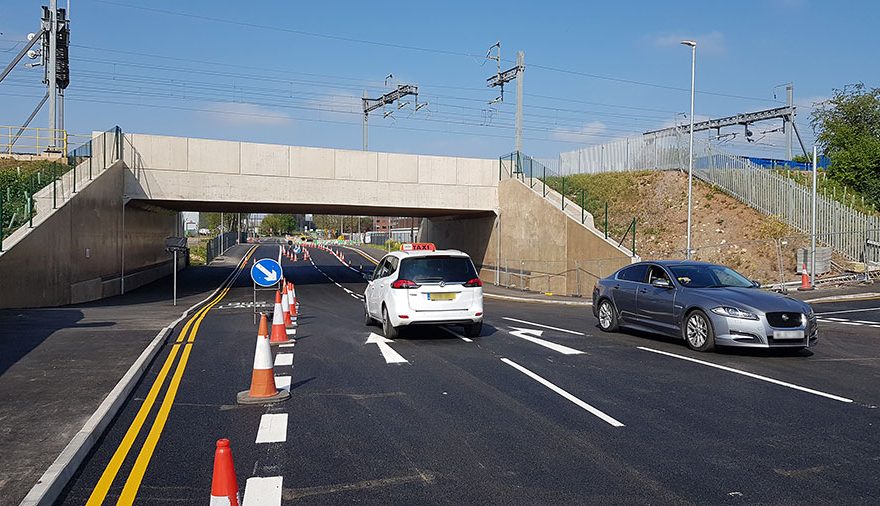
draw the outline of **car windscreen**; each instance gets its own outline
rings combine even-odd
[[[468,257],[452,256],[424,256],[426,257],[404,258],[401,262],[398,279],[405,279],[420,283],[438,282],[443,281],[447,283],[465,283],[478,277],[472,263]]]
[[[669,268],[676,280],[683,286],[691,288],[710,288],[733,287],[749,288],[753,286],[752,282],[732,269],[723,266],[715,265],[681,265],[677,266],[670,266]]]

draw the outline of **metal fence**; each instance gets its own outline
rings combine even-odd
[[[675,135],[650,137],[644,136],[626,138],[599,145],[592,146],[560,154],[558,165],[560,174],[619,172],[641,170],[675,170],[687,165],[688,149],[686,141],[680,133]],[[694,142],[695,154],[706,146]]]
[[[7,170],[0,172],[0,253],[4,248],[4,239],[12,235],[24,226],[32,228],[49,214],[70,199],[87,183],[122,157],[122,133],[118,126],[105,132],[95,133],[89,141],[71,150],[62,159],[47,161],[38,168],[29,170]]]
[[[229,248],[241,242],[245,242],[246,239],[242,239],[242,234],[238,232],[233,231],[217,235],[206,243],[206,264],[210,264],[214,259],[221,255]]]
[[[611,274],[621,267],[630,264],[630,259],[622,257],[613,258],[582,260],[548,260],[544,258],[520,259],[500,259],[500,265],[494,265],[489,258],[481,267],[481,278],[486,282],[513,289],[536,292],[565,294],[582,297],[590,297],[596,281]]]

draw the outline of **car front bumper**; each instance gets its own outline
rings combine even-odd
[[[715,334],[715,344],[721,346],[757,348],[800,348],[814,346],[818,340],[818,327],[814,319],[805,325],[787,328],[775,328],[769,325],[765,317],[761,314],[758,320],[750,320],[733,318],[717,315],[713,313],[711,317]],[[774,331],[803,331],[805,337],[801,339],[774,339]]]

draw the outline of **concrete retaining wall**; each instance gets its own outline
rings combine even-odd
[[[5,308],[54,306],[88,301],[119,294],[121,289],[120,276],[123,261],[122,195],[125,167],[122,163],[117,163],[99,175],[72,198],[51,213],[0,257],[0,307]],[[177,227],[177,213],[163,213],[128,205],[125,210],[125,255],[126,291],[172,273],[170,256],[164,252],[164,238],[175,234]]]
[[[632,262],[632,258],[596,230],[573,219],[515,178],[499,183],[499,214],[496,222],[495,217],[459,218],[428,218],[424,219],[419,240],[436,243],[438,247],[459,249],[471,255],[484,281],[534,291],[547,291],[555,293],[589,296],[595,281]]]

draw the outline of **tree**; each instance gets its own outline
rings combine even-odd
[[[835,89],[832,98],[820,104],[813,110],[811,124],[817,136],[817,141],[824,154],[830,158],[829,177],[855,189],[875,205],[880,205],[880,88],[869,89],[860,83],[846,86],[842,89]]]
[[[263,218],[260,227],[261,233],[274,235],[283,234],[291,234],[297,232],[299,228],[299,221],[294,215],[288,214],[269,214]]]

